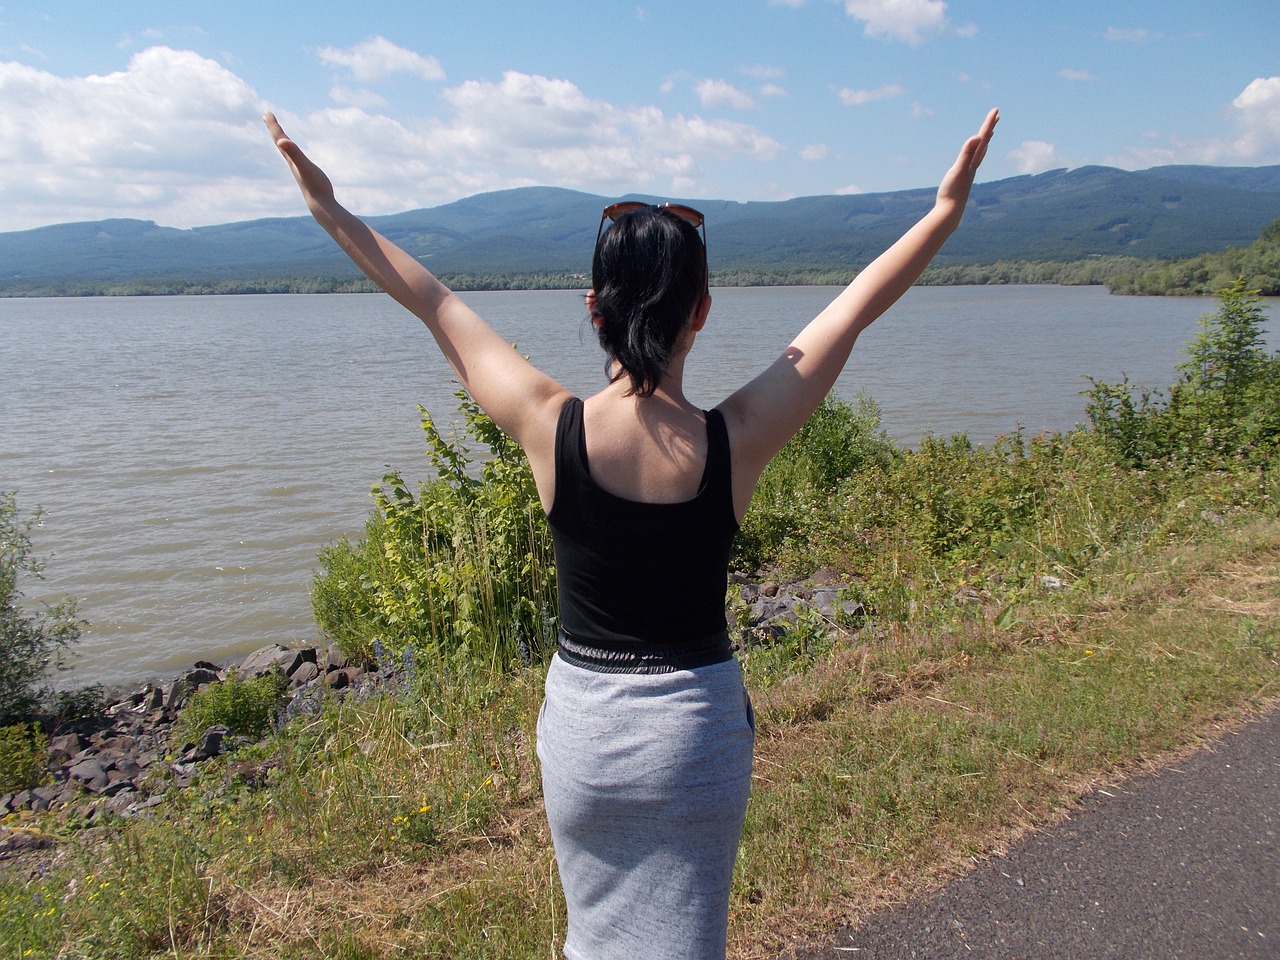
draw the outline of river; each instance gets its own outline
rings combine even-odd
[[[427,470],[416,404],[447,421],[456,407],[451,373],[419,323],[381,295],[0,300],[0,489],[17,490],[20,514],[43,507],[43,522],[33,535],[37,554],[48,560],[46,580],[25,585],[28,603],[72,595],[90,624],[66,681],[120,682],[178,672],[197,659],[229,659],[269,642],[315,641],[308,592],[319,548],[342,535],[358,534],[371,504],[367,491],[390,466],[421,479]],[[864,390],[881,405],[886,430],[909,446],[923,434],[965,432],[977,443],[1011,431],[1064,430],[1084,419],[1085,375],[1161,387],[1172,381],[1183,347],[1215,300],[1111,297],[1100,288],[1014,287],[913,288],[894,309],[863,334],[836,388],[847,399]],[[690,399],[710,407],[769,362],[836,292],[832,287],[715,289],[712,315],[686,366]],[[537,364],[578,393],[588,394],[603,382],[603,363],[577,292],[531,291],[468,294],[464,297]]]

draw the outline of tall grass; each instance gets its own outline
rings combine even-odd
[[[493,424],[465,394],[459,394],[466,429],[464,436],[447,440],[424,409],[422,424],[437,477],[414,494],[398,473],[389,474],[372,490],[376,506],[359,541],[342,540],[323,550],[313,592],[313,606],[318,627],[350,656],[371,660],[376,642],[397,656],[409,647],[429,654],[432,659],[463,667],[480,663],[501,672],[517,662],[529,663],[553,647],[557,604],[553,558],[545,520],[528,465],[519,447]],[[484,459],[477,459],[466,443],[477,442],[488,450]]]

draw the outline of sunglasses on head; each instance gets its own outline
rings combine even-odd
[[[706,231],[704,214],[692,208],[681,204],[670,203],[654,204],[638,201],[620,201],[604,208],[598,229],[596,242],[597,247],[606,221],[614,222],[621,216],[638,210],[651,209],[672,214],[687,222],[696,229],[701,228],[704,250],[706,246]]]

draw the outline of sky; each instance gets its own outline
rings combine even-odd
[[[934,186],[992,105],[1003,112],[980,182],[1096,163],[1136,170],[1169,163],[1253,166],[1280,164],[1280,3],[1275,0],[699,0],[521,0],[365,0],[361,3],[144,0],[0,0],[0,231],[22,230],[55,223],[129,216],[179,228],[306,212],[259,119],[267,108],[331,175],[341,201],[360,215],[392,213],[520,185],[555,185],[613,197],[636,193],[683,199],[778,200],[807,195],[887,191]]]

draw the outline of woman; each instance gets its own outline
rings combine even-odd
[[[683,396],[684,362],[712,307],[701,214],[679,205],[614,204],[601,216],[587,305],[608,359],[609,385],[583,402],[533,366],[414,259],[338,205],[327,176],[287,137],[271,113],[264,118],[314,217],[368,276],[425,323],[464,387],[493,420],[524,448],[553,534],[561,603],[560,647],[549,669],[537,736],[545,799],[569,914],[565,954],[571,960],[722,958],[725,952],[729,889],[750,783],[753,722],[737,663],[729,651],[724,605],[730,545],[763,468],[820,404],[841,371],[859,334],[907,290],[958,224],[999,115],[993,109],[944,177],[932,210],[854,280],[769,367],[710,411],[701,411]]]

